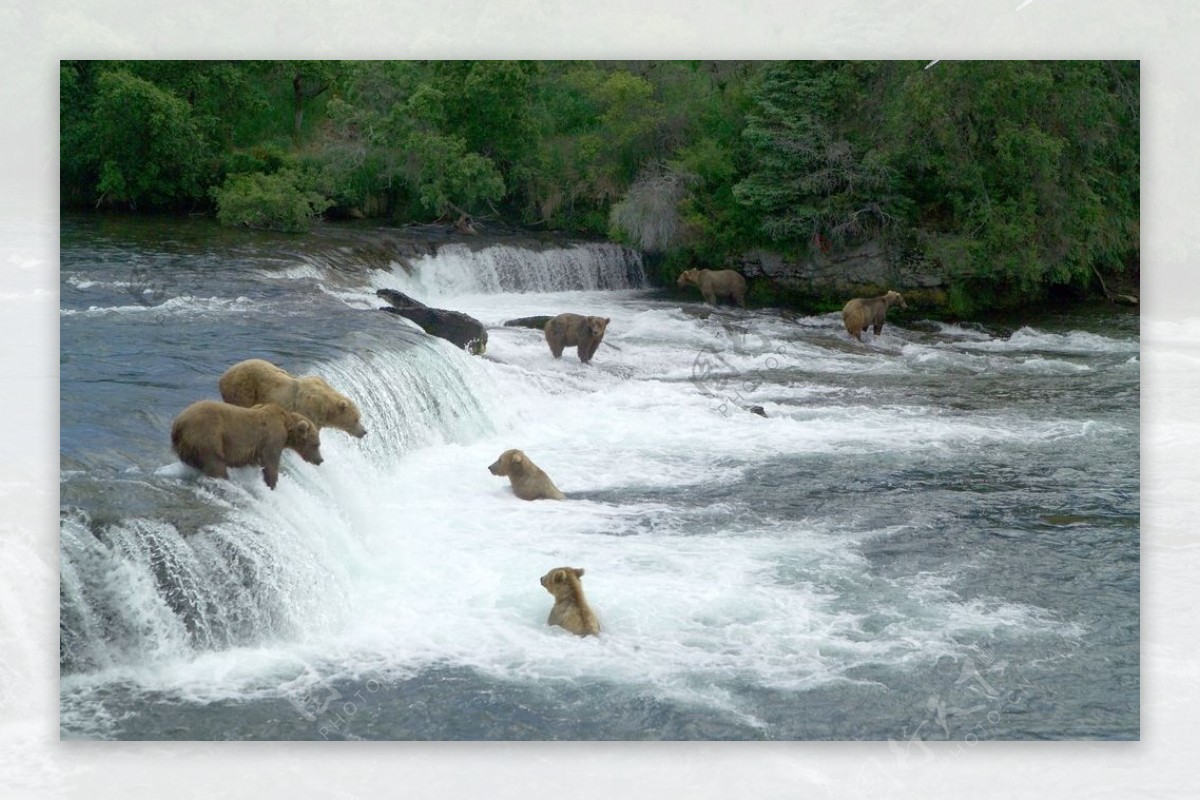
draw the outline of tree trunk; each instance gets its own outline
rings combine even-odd
[[[304,97],[302,85],[302,75],[296,74],[293,79],[294,109],[293,141],[299,142],[301,134],[304,112],[303,105]]]

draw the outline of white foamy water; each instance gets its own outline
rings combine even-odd
[[[83,315],[87,316],[116,314],[145,315],[186,314],[193,315],[235,313],[249,313],[262,310],[260,305],[245,297],[228,298],[216,297],[174,297],[163,301],[111,306],[90,306],[86,309],[60,309],[61,317]]]
[[[166,464],[155,475],[221,511],[219,521],[188,532],[167,521],[133,517],[108,528],[102,545],[85,514],[64,519],[63,596],[89,668],[63,677],[63,726],[81,736],[102,736],[114,726],[94,705],[95,690],[118,681],[194,703],[304,696],[340,680],[394,680],[446,665],[510,683],[598,682],[721,713],[753,729],[768,725],[735,699],[739,688],[791,692],[862,681],[860,670],[914,670],[996,634],[1081,638],[1084,628],[1030,602],[956,591],[954,573],[881,571],[863,554],[877,541],[923,533],[929,522],[899,518],[881,527],[868,509],[828,515],[803,480],[784,491],[759,492],[749,478],[818,457],[901,459],[934,465],[949,455],[1059,443],[1068,448],[1123,432],[1120,424],[1010,409],[965,413],[906,389],[886,393],[870,384],[935,375],[1078,374],[1092,368],[1048,354],[1128,353],[1127,343],[1088,334],[1045,334],[1025,328],[1003,341],[957,327],[933,339],[893,326],[864,346],[845,339],[835,314],[789,321],[765,312],[698,315],[630,288],[595,289],[629,270],[616,255],[521,273],[507,253],[446,248],[411,271],[376,272],[362,289],[320,288],[357,310],[382,305],[373,290],[385,287],[473,315],[490,327],[487,357],[474,358],[438,339],[408,351],[351,353],[313,367],[359,403],[369,435],[359,442],[329,428],[322,434],[325,463],[316,468],[287,453],[278,490],[267,490],[256,469],[234,470],[231,482],[216,482]],[[502,326],[510,318],[563,311],[610,317],[609,331],[591,366],[579,363],[572,349],[556,362],[538,330]],[[585,568],[584,588],[602,622],[603,636],[581,640],[544,624],[552,601],[537,578],[560,564]],[[523,449],[569,497],[566,502],[522,502],[486,467],[508,447]],[[202,307],[232,313],[248,300],[211,298]],[[175,576],[172,598],[162,597],[163,572]],[[763,405],[767,419],[744,411],[747,404]],[[958,569],[975,570],[968,552]]]

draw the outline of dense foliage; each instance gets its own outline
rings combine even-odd
[[[453,62],[63,62],[61,64],[61,195],[64,206],[214,213],[223,223],[298,231],[319,215],[379,217],[402,223],[472,214],[479,218],[615,237],[653,253],[665,277],[686,266],[717,266],[756,247],[796,257],[884,237],[949,278],[954,306],[1029,302],[1058,286],[1086,287],[1097,270],[1113,276],[1137,267],[1139,215],[1139,68],[1136,62],[567,62],[457,61]]]

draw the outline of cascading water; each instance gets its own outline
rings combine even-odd
[[[372,426],[370,438],[350,445],[339,431],[327,430],[323,435],[326,458],[340,461],[339,471],[319,471],[286,451],[283,462],[289,478],[274,493],[264,486],[255,467],[236,470],[233,483],[196,482],[189,469],[173,464],[136,478],[167,498],[167,511],[178,508],[182,523],[167,517],[114,520],[108,510],[95,517],[82,508],[63,512],[61,610],[63,669],[68,672],[186,656],[190,652],[242,645],[330,629],[344,618],[348,564],[358,557],[357,531],[347,516],[351,510],[369,508],[373,477],[394,467],[400,455],[421,446],[477,435],[490,427],[483,403],[464,380],[473,371],[431,342],[419,340],[403,354],[377,353],[365,358],[353,356],[323,365],[323,374],[353,397]]]
[[[411,272],[426,295],[437,297],[454,297],[466,294],[489,294],[493,293],[587,291],[640,288],[646,280],[637,252],[612,243],[593,243],[539,250],[516,249],[504,246],[492,246],[475,251],[462,245],[445,245],[436,254],[413,261]]]
[[[282,258],[269,247],[159,249],[66,226],[62,270],[62,723],[64,737],[224,739],[363,738],[888,738],[920,726],[924,737],[962,737],[983,721],[989,737],[1129,737],[1137,734],[1137,318],[1053,322],[1006,332],[955,326],[890,324],[882,338],[850,344],[834,314],[791,320],[769,312],[695,313],[694,303],[662,300],[646,291],[638,254],[613,244],[444,243],[360,259],[352,246]],[[268,491],[255,468],[236,469],[228,482],[205,479],[175,462],[165,435],[175,414],[194,399],[215,396],[217,375],[232,362],[257,355],[298,374],[317,373],[358,402],[369,434],[360,441],[326,428],[319,468],[286,454],[278,489]],[[474,316],[490,329],[486,357],[473,357],[377,309],[383,287]],[[601,314],[613,320],[592,365],[551,358],[540,331],[503,326],[508,318],[564,311]],[[550,602],[537,577],[562,564],[579,566],[605,634],[582,640],[544,625]],[[523,448],[568,496],[567,502],[520,502],[486,466],[508,447]],[[147,273],[161,278],[144,293],[134,286]],[[139,273],[121,271],[124,255],[136,256]]]

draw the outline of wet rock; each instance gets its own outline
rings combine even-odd
[[[428,334],[445,339],[475,355],[479,355],[485,352],[488,337],[486,329],[481,322],[462,312],[421,306],[404,308],[384,307],[382,311],[404,317],[414,322]]]
[[[416,300],[399,291],[390,289],[378,289],[376,295],[388,301],[391,306],[397,308],[430,308],[425,304]]]
[[[427,333],[447,340],[475,355],[482,354],[486,348],[487,340],[486,329],[481,322],[464,313],[451,310],[433,308],[399,291],[390,289],[380,289],[375,293],[392,305],[381,310],[412,320]]]
[[[539,315],[514,319],[504,322],[503,326],[514,327],[523,327],[540,330],[544,330],[546,324],[552,317],[552,315]]]

